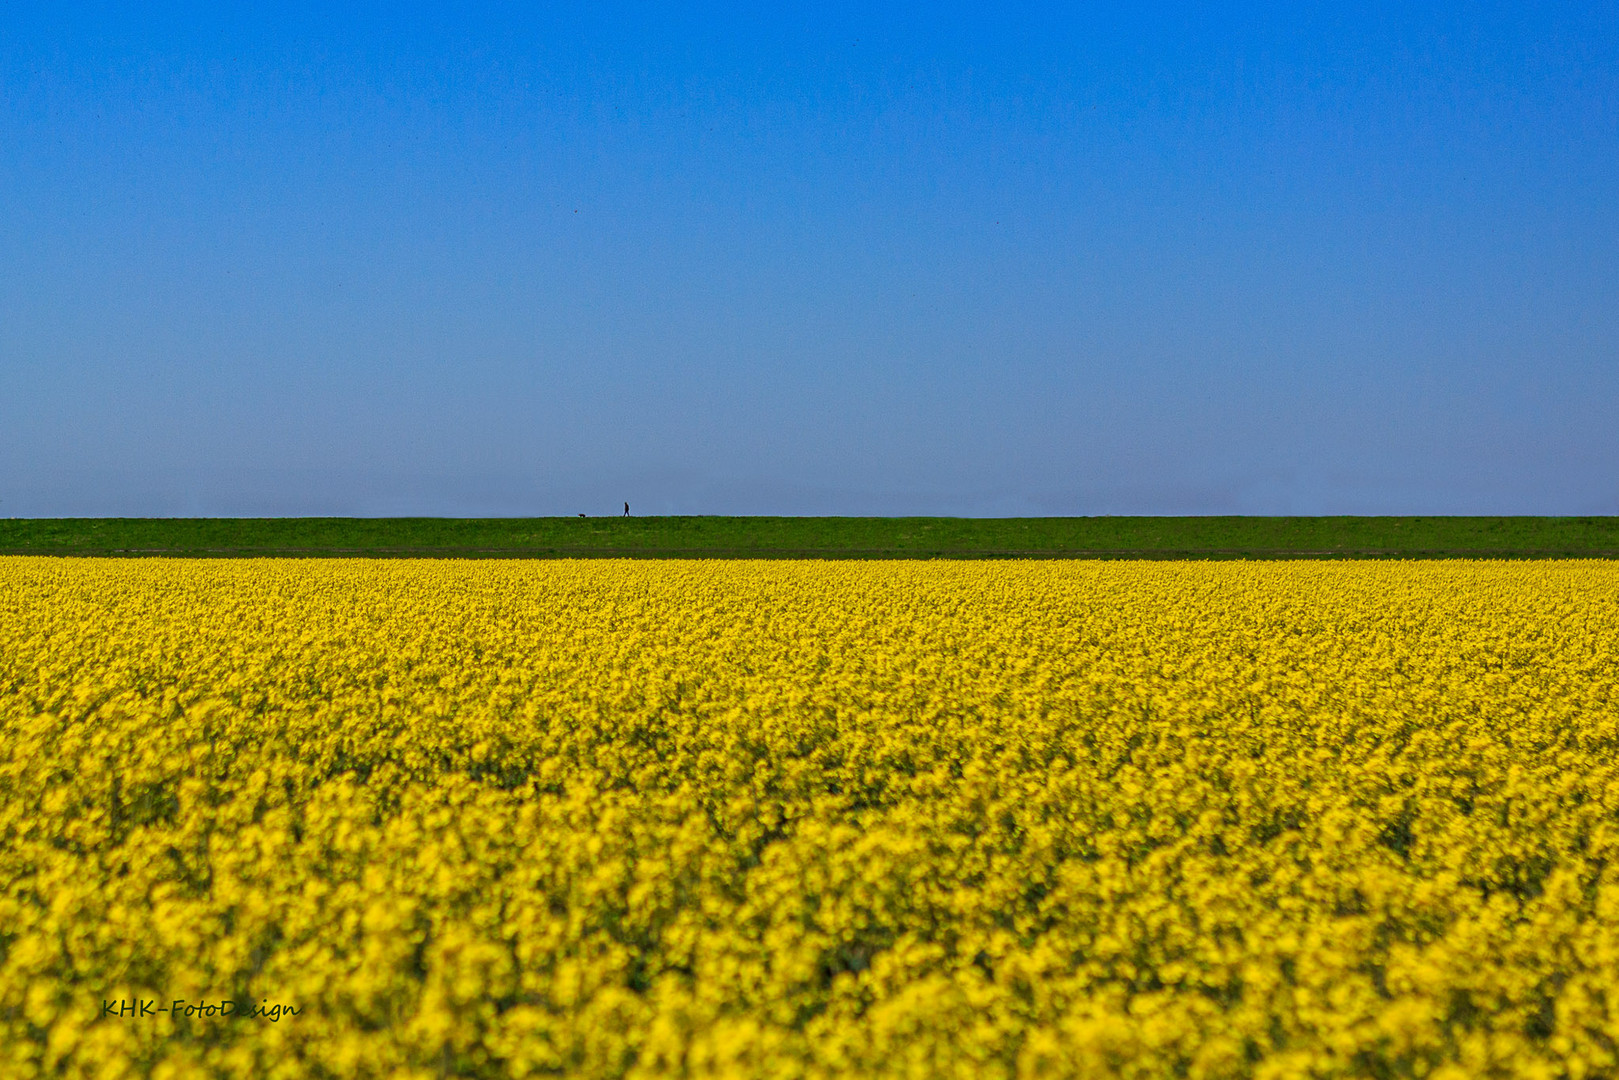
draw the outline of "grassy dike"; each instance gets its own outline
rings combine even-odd
[[[895,518],[670,516],[617,518],[504,518],[0,519],[0,554],[83,556],[215,556],[516,557],[927,558],[1061,557],[1240,558],[1619,557],[1619,517],[1279,517]]]

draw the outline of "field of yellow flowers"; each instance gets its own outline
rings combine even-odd
[[[1600,562],[564,562],[0,560],[0,1076],[515,1077],[1611,1077],[1619,1075],[1619,564]]]

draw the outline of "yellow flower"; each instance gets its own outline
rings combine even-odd
[[[1619,567],[1607,562],[584,562],[0,560],[0,1076],[1162,1077],[1614,1076],[1619,897]],[[278,1019],[115,1014],[120,1002],[294,1006]]]

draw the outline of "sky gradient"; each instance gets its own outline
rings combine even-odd
[[[0,516],[505,515],[638,514],[1619,514],[1619,5],[1397,5],[1334,8],[1143,6],[794,7],[376,8],[244,16],[198,8],[7,9],[0,17]]]

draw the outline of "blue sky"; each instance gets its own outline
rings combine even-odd
[[[0,16],[0,515],[609,514],[627,499],[639,513],[1055,515],[1133,513],[1619,513],[1619,9],[1612,5],[1399,5],[1302,6],[775,6],[383,7],[235,15],[215,8],[10,8]]]

